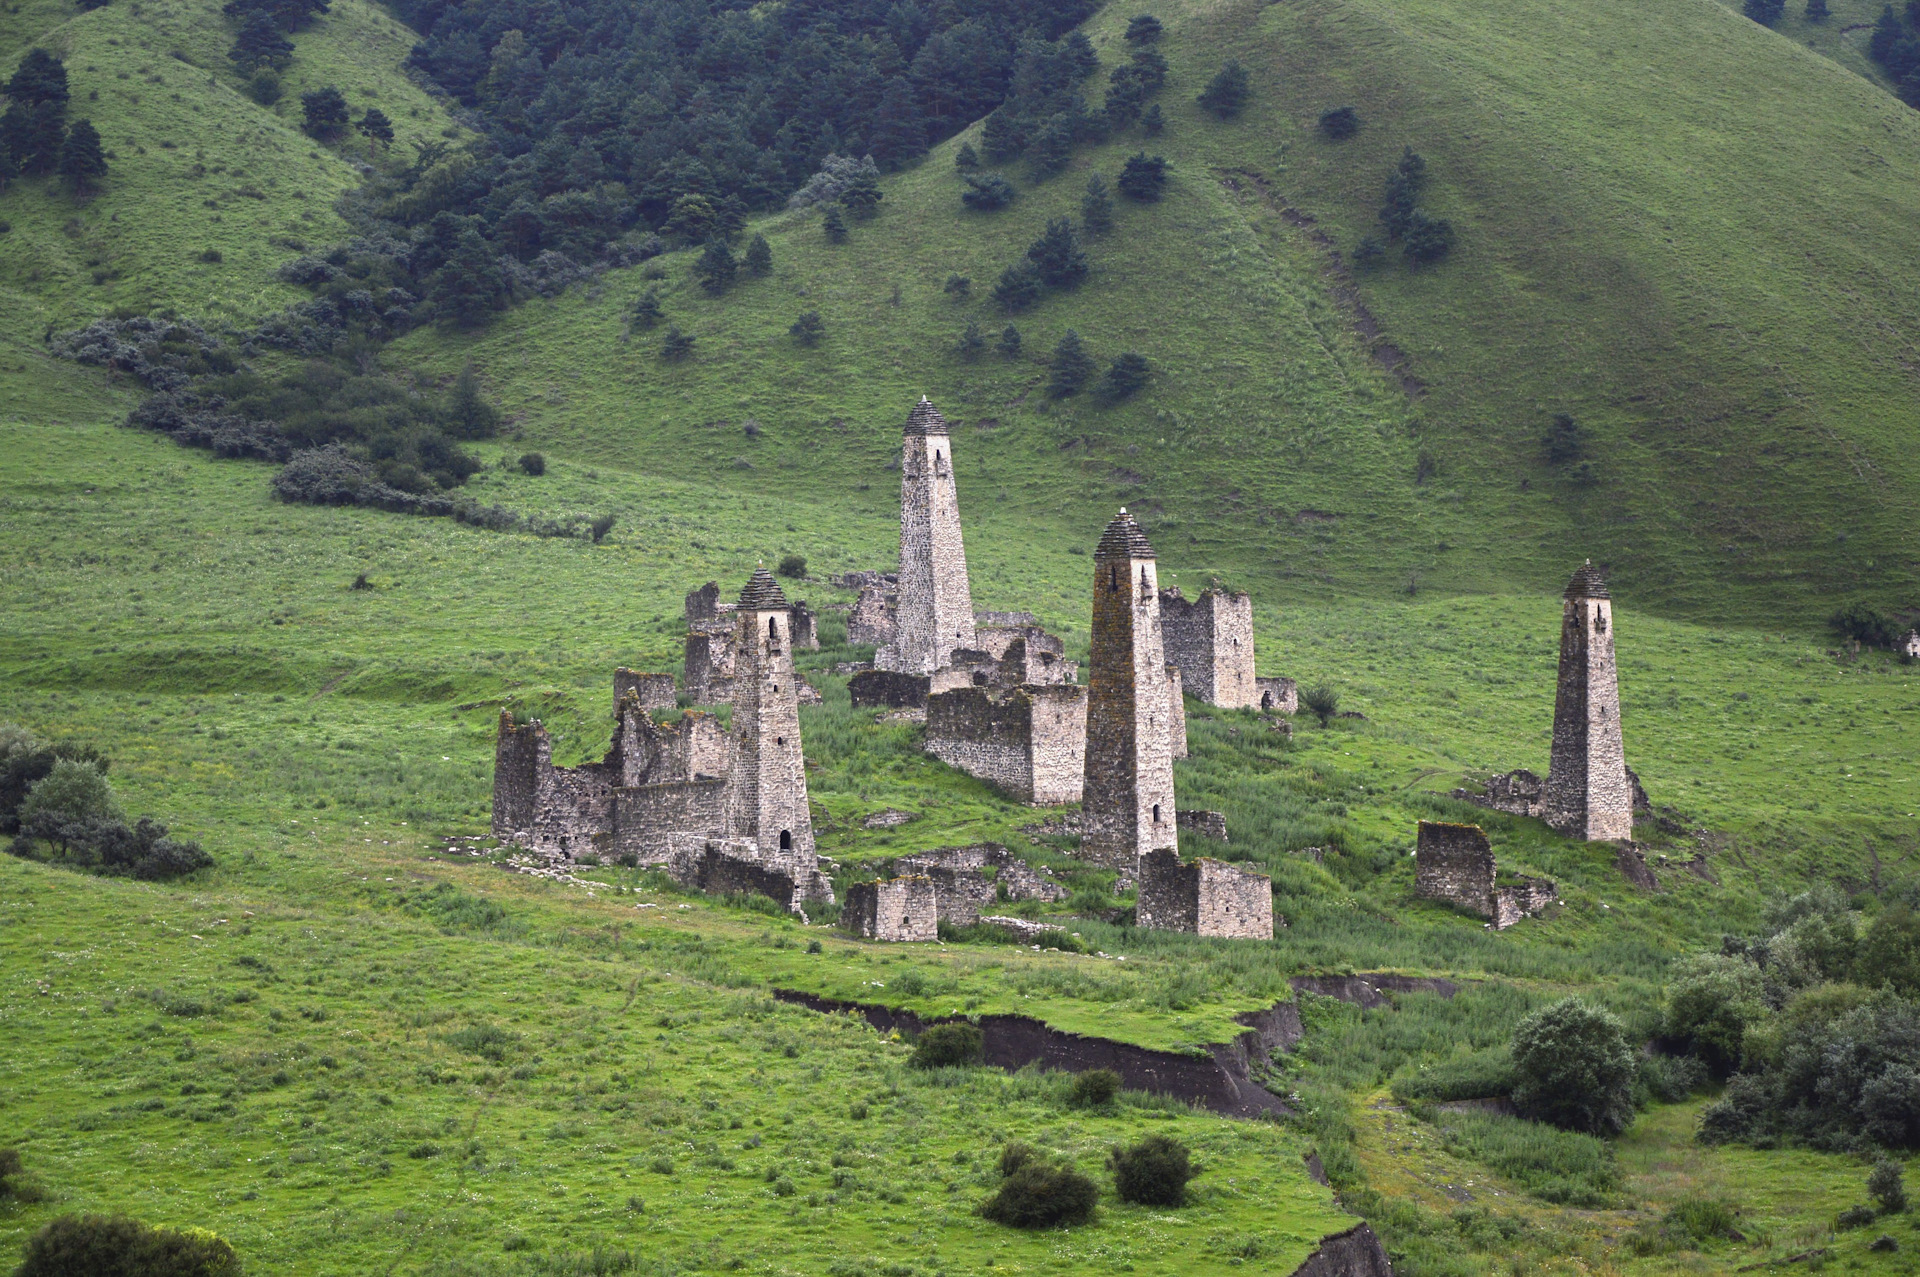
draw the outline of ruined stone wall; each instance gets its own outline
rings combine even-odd
[[[924,708],[929,694],[929,677],[878,670],[864,670],[852,676],[848,684],[852,707]]]
[[[1143,853],[1138,859],[1136,925],[1142,928],[1198,934],[1199,926],[1199,869],[1197,864],[1182,864],[1175,849],[1163,848]]]
[[[1299,709],[1296,683],[1294,679],[1278,677],[1259,677],[1255,680],[1257,692],[1254,707],[1264,711],[1295,714]]]
[[[815,614],[804,601],[795,601],[790,610],[791,621],[792,643],[795,650],[818,650],[819,646]]]
[[[717,619],[719,615],[720,589],[716,581],[709,581],[701,587],[685,596],[685,618],[691,628],[701,622]]]
[[[791,615],[775,581],[764,568],[757,570],[741,598],[737,619],[732,728],[735,741],[730,831],[734,836],[758,839],[765,854],[789,854],[812,866],[815,855],[799,726],[796,681],[791,649]]]
[[[1029,750],[1033,797],[1029,800],[1038,806],[1079,802],[1083,795],[1088,705],[1088,689],[1076,684],[1024,687],[1018,694],[1029,700],[1030,738]]]
[[[1176,845],[1171,735],[1155,561],[1152,546],[1125,510],[1104,531],[1095,554],[1093,616],[1083,793],[1083,857],[1127,870],[1147,851]]]
[[[856,884],[848,888],[841,918],[846,929],[864,938],[878,941],[929,942],[938,939],[938,902],[934,882],[926,876],[910,875],[881,881]]]
[[[630,857],[643,864],[662,863],[673,850],[674,839],[688,834],[719,835],[727,828],[729,780],[724,777],[679,780],[621,788],[614,795],[608,851],[616,858]]]
[[[959,927],[979,922],[981,910],[1002,898],[1012,901],[1035,899],[1056,902],[1066,899],[1068,893],[1062,884],[1028,865],[1002,844],[983,843],[960,847],[940,848],[894,859],[892,870],[895,875],[923,875],[934,881],[939,920]]]
[[[847,641],[850,645],[882,648],[895,642],[897,630],[896,617],[897,595],[893,590],[875,584],[862,589],[849,617]]]
[[[1081,791],[1085,734],[1085,690],[1077,686],[1023,687],[1002,694],[986,688],[966,687],[927,696],[926,751],[950,765],[991,783],[1019,801],[1041,805],[1076,801]]]
[[[1633,792],[1627,777],[1619,715],[1619,701],[1610,598],[1601,574],[1589,564],[1575,573],[1565,597],[1550,769],[1542,797],[1543,818],[1562,834],[1587,840],[1626,839],[1632,836]]]
[[[670,673],[641,672],[621,667],[614,672],[614,701],[617,706],[630,691],[636,694],[642,708],[650,711],[672,709],[678,704],[674,676]]]
[[[1202,857],[1196,863],[1199,873],[1197,912],[1198,935],[1222,938],[1271,940],[1273,936],[1272,886],[1270,878],[1212,858]]]
[[[1423,821],[1419,822],[1416,852],[1416,894],[1422,897],[1443,900],[1482,916],[1491,916],[1496,864],[1488,841],[1480,826]]]
[[[896,631],[893,642],[875,654],[876,668],[927,675],[947,663],[947,654],[955,647],[975,647],[975,628],[957,499],[951,442],[943,418],[924,397],[911,414],[903,434],[901,529],[898,601],[895,614]]]
[[[1177,665],[1170,664],[1165,667],[1167,686],[1167,711],[1169,727],[1169,741],[1172,758],[1179,759],[1189,756],[1184,705],[1184,690],[1182,673]]]
[[[736,660],[734,637],[731,632],[722,634],[704,631],[690,631],[686,636],[683,684],[692,703],[704,705],[726,703],[732,700]]]
[[[1510,882],[1502,883],[1493,891],[1491,917],[1494,930],[1505,930],[1526,917],[1536,915],[1557,900],[1557,886],[1550,879],[1516,876]]]
[[[1227,823],[1224,815],[1216,811],[1180,809],[1176,812],[1177,827],[1182,830],[1190,830],[1200,835],[1212,838],[1224,843],[1229,841]]]
[[[665,859],[666,873],[682,886],[716,895],[753,894],[769,897],[788,910],[796,910],[803,901],[802,885],[786,869],[764,862],[752,841],[721,838],[691,838],[680,836]]]
[[[550,767],[550,743],[546,732],[538,722],[516,725],[510,710],[502,710],[498,725],[492,806],[492,830],[495,837],[508,840],[517,832],[531,828],[538,798],[542,771]]]
[[[1178,666],[1188,695],[1223,708],[1248,708],[1259,704],[1259,689],[1256,685],[1251,599],[1247,594],[1210,587],[1192,602],[1186,601],[1177,587],[1160,592],[1160,607],[1167,660]]]
[[[546,855],[569,857],[600,849],[610,829],[615,790],[620,782],[620,737],[604,762],[560,769],[551,765],[551,741],[542,723],[515,726],[509,714],[503,713],[496,743],[495,808],[492,822],[497,836]]]

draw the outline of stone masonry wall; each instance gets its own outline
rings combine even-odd
[[[815,854],[798,718],[797,677],[792,661],[790,612],[772,576],[761,567],[743,592],[737,614],[735,683],[731,726],[735,740],[730,834],[758,839],[764,852],[790,854],[812,866]]]
[[[1292,679],[1279,677],[1259,677],[1255,680],[1258,693],[1254,707],[1263,711],[1284,713],[1289,715],[1297,713],[1299,708],[1296,682]]]
[[[863,588],[849,616],[847,642],[854,646],[884,647],[895,642],[897,630],[896,620],[897,594],[887,587],[876,585]]]
[[[732,700],[736,658],[733,634],[692,631],[686,635],[683,684],[692,703],[704,705],[726,703]]]
[[[641,672],[622,667],[614,671],[614,700],[617,706],[630,691],[637,694],[642,708],[649,711],[673,709],[678,703],[673,673]]]
[[[1542,798],[1543,818],[1562,834],[1591,841],[1631,838],[1633,793],[1627,777],[1622,738],[1610,598],[1602,575],[1589,563],[1576,572],[1566,590],[1550,766]]]
[[[931,942],[938,938],[938,902],[933,881],[926,876],[910,875],[881,881],[855,884],[848,888],[841,919],[846,929],[866,939],[903,942]]]
[[[1167,684],[1167,708],[1171,757],[1177,759],[1188,757],[1188,747],[1186,723],[1184,712],[1184,695],[1183,676],[1179,667],[1169,663],[1165,668]]]
[[[1496,863],[1485,833],[1476,825],[1421,821],[1418,826],[1416,854],[1416,894],[1422,897],[1443,900],[1481,916],[1491,916]]]
[[[962,927],[979,921],[981,910],[997,901],[1003,888],[1008,901],[1036,899],[1052,902],[1064,901],[1068,893],[1063,885],[1026,864],[1002,844],[984,843],[961,847],[941,848],[894,859],[894,875],[923,875],[934,881],[939,921]]]
[[[1167,660],[1178,666],[1188,695],[1223,708],[1248,708],[1259,704],[1259,690],[1256,685],[1251,599],[1245,592],[1230,592],[1213,585],[1189,603],[1176,586],[1160,592],[1160,607]]]
[[[927,675],[947,663],[947,654],[955,647],[975,647],[975,628],[957,499],[951,443],[944,420],[924,396],[911,414],[903,433],[900,561],[895,641],[875,654],[876,668]]]
[[[661,864],[672,852],[675,838],[690,833],[717,833],[727,826],[729,780],[724,776],[644,785],[621,789],[616,793],[611,815],[611,837],[607,848],[615,858],[646,864]]]
[[[1178,829],[1191,830],[1198,834],[1215,839],[1223,843],[1229,841],[1227,824],[1224,814],[1216,811],[1180,809],[1176,814]]]
[[[1140,858],[1136,920],[1140,927],[1222,938],[1272,939],[1273,922],[1270,878],[1208,857],[1183,864],[1173,849],[1158,849],[1145,854]]]
[[[502,710],[498,727],[492,806],[492,831],[496,838],[507,839],[517,832],[531,827],[538,797],[541,770],[550,766],[550,746],[546,732],[537,722],[524,725],[515,724],[510,710]]]
[[[1549,879],[1516,876],[1511,882],[1499,885],[1493,893],[1491,917],[1493,930],[1505,930],[1526,917],[1537,914],[1557,900],[1557,886]]]
[[[863,670],[853,675],[848,684],[852,707],[921,708],[926,705],[929,691],[929,677],[879,670]]]
[[[1020,802],[1042,805],[1077,801],[1083,777],[1086,691],[1077,685],[1022,688],[1004,693],[981,687],[964,687],[928,696],[925,750],[945,763],[993,784]]]

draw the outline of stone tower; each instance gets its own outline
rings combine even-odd
[[[1140,856],[1155,849],[1177,847],[1167,671],[1161,631],[1155,555],[1146,537],[1124,508],[1103,533],[1096,550],[1082,816],[1082,856],[1133,873]]]
[[[736,657],[731,726],[734,743],[733,785],[728,824],[731,835],[756,839],[765,858],[779,862],[789,855],[809,869],[816,864],[797,708],[797,676],[793,665],[790,606],[772,575],[763,567],[757,569],[741,594],[735,615]]]
[[[1219,707],[1237,709],[1258,706],[1261,693],[1256,683],[1251,599],[1247,592],[1227,590],[1215,583],[1189,603],[1176,585],[1162,592],[1160,600],[1167,659],[1179,668],[1186,693]]]
[[[948,665],[951,650],[976,646],[976,633],[955,486],[951,443],[944,418],[924,396],[912,411],[904,429],[898,597],[894,640],[876,653],[875,664],[880,669],[923,676]]]
[[[1603,575],[1589,561],[1574,573],[1565,593],[1550,771],[1542,798],[1544,820],[1564,835],[1593,841],[1631,838],[1633,794],[1624,759],[1610,599]]]

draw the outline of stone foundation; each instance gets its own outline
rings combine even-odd
[[[865,939],[894,942],[930,942],[937,939],[938,901],[934,881],[927,876],[912,875],[879,881],[855,884],[848,888],[841,916],[842,927]]]
[[[1160,849],[1140,856],[1136,924],[1141,927],[1223,938],[1271,939],[1274,931],[1270,877],[1249,871],[1205,856],[1184,864],[1173,849]]]
[[[762,852],[756,840],[678,835],[664,863],[667,874],[684,887],[716,895],[758,894],[772,899],[788,910],[804,915],[803,904],[814,899],[831,903],[834,897],[830,882],[817,871]]]

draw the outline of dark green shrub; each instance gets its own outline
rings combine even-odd
[[[1633,1115],[1632,1089],[1637,1067],[1634,1051],[1627,1043],[1622,1025],[1613,1015],[1571,997],[1528,1016],[1515,1030],[1511,1048],[1516,1083],[1511,1097],[1522,1115],[1568,1129],[1603,1135],[1615,1135],[1630,1125]]]
[[[1627,1236],[1627,1246],[1631,1252],[1640,1256],[1667,1254],[1677,1250],[1693,1248],[1720,1240],[1738,1239],[1741,1235],[1736,1226],[1739,1210],[1732,1202],[1689,1195],[1667,1210],[1659,1221],[1642,1225]]]
[[[1009,205],[1016,197],[1017,191],[1006,179],[994,174],[981,176],[969,175],[961,195],[962,202],[966,207],[979,211],[996,211]]]
[[[1319,118],[1319,127],[1332,140],[1339,141],[1349,139],[1358,131],[1361,121],[1355,108],[1348,106],[1340,106],[1324,112]]]
[[[1904,1184],[1904,1173],[1902,1164],[1894,1159],[1882,1157],[1876,1161],[1867,1179],[1868,1192],[1883,1213],[1896,1214],[1905,1212],[1909,1203]],[[4,1166],[0,1163],[0,1181],[4,1181]],[[0,1158],[4,1158],[4,1152],[0,1152]]]
[[[1122,1200],[1144,1205],[1181,1206],[1186,1201],[1186,1185],[1198,1173],[1191,1165],[1189,1152],[1184,1144],[1165,1136],[1152,1135],[1129,1147],[1115,1147],[1110,1154],[1110,1163],[1115,1179],[1116,1193]]]
[[[595,518],[588,524],[588,532],[593,544],[600,544],[616,524],[618,517],[609,513]]]
[[[1707,1083],[1707,1071],[1702,1062],[1691,1056],[1656,1056],[1641,1060],[1638,1071],[1638,1084],[1650,1099],[1666,1103],[1681,1103]]]
[[[537,477],[545,475],[546,464],[543,454],[536,452],[529,452],[522,455],[518,461],[519,468],[527,475]]]
[[[201,1229],[155,1228],[127,1216],[65,1215],[49,1222],[28,1241],[20,1266],[14,1270],[14,1277],[238,1277],[243,1268],[231,1245],[216,1235]]]
[[[1505,1046],[1429,1065],[1410,1075],[1396,1078],[1392,1085],[1393,1094],[1403,1102],[1421,1100],[1438,1102],[1503,1097],[1511,1092],[1514,1080],[1511,1057]]]
[[[1161,156],[1148,156],[1143,150],[1128,158],[1117,181],[1118,188],[1126,196],[1139,202],[1151,202],[1159,199],[1167,182],[1167,161]],[[1159,109],[1156,103],[1153,111],[1148,112],[1150,116]]]
[[[1231,118],[1239,114],[1250,92],[1249,78],[1245,69],[1235,60],[1229,60],[1213,78],[1196,100],[1203,108],[1222,120]]]
[[[928,1069],[978,1064],[981,1058],[983,1041],[980,1029],[972,1024],[959,1022],[932,1026],[924,1031],[915,1042],[910,1062],[915,1068]]]
[[[1338,711],[1339,695],[1338,690],[1328,684],[1320,683],[1301,689],[1298,694],[1299,703],[1317,718],[1324,729]]]
[[[696,341],[694,336],[684,333],[675,325],[670,324],[662,342],[661,357],[669,361],[681,361],[691,355]]]
[[[788,554],[781,558],[776,569],[778,575],[793,579],[801,579],[806,576],[807,568],[807,562],[804,557],[796,554]],[[818,941],[812,942],[817,945]]]
[[[1129,397],[1147,384],[1151,374],[1149,366],[1145,358],[1137,353],[1125,352],[1116,358],[1102,379],[1101,391],[1107,398],[1118,399]]]
[[[802,313],[789,328],[789,334],[801,345],[810,347],[818,344],[824,334],[825,328],[823,318],[817,310],[809,310]]]
[[[1089,1219],[1098,1199],[1098,1189],[1092,1180],[1064,1162],[1017,1142],[1005,1147],[1000,1162],[1003,1179],[996,1193],[980,1204],[978,1211],[984,1218],[1011,1227],[1037,1229],[1082,1223]]]
[[[1130,19],[1124,38],[1130,44],[1146,44],[1157,40],[1163,31],[1163,25],[1153,14],[1141,14]]]
[[[1102,1108],[1112,1103],[1121,1086],[1121,1079],[1116,1072],[1106,1069],[1093,1069],[1076,1074],[1069,1090],[1070,1102],[1079,1108]]]
[[[1877,1220],[1878,1214],[1873,1207],[1862,1204],[1850,1207],[1839,1213],[1834,1222],[1834,1231],[1844,1231],[1869,1226]]]

